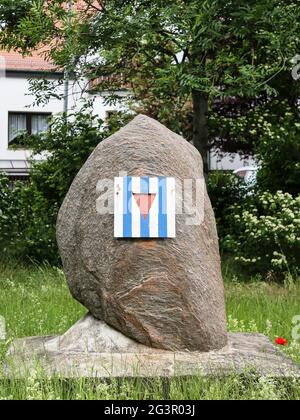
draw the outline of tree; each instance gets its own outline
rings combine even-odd
[[[111,133],[109,127],[105,126],[102,120],[96,117],[91,115],[89,108],[83,107],[79,113],[73,115],[67,120],[61,115],[54,117],[50,124],[50,130],[44,134],[32,136],[26,135],[24,139],[27,146],[32,150],[34,155],[39,155],[45,153],[49,154],[47,160],[41,161],[33,161],[30,174],[30,181],[47,202],[54,204],[59,209],[75,177],[93,151],[103,139]]]
[[[279,112],[277,115],[270,113],[267,120],[273,119],[273,121],[268,123],[263,124],[263,133],[261,137],[261,141],[256,145],[256,154],[260,163],[260,168],[257,181],[259,186],[262,191],[269,191],[275,194],[278,191],[282,191],[296,197],[300,192],[300,129],[299,114],[300,106],[298,109],[298,114],[295,114],[294,109],[285,103],[277,103],[276,108],[283,108],[283,112]]]
[[[60,66],[65,66],[79,77],[83,75],[99,80],[99,89],[110,89],[113,96],[123,84],[130,84],[134,99],[151,98],[151,103],[162,107],[161,113],[165,114],[174,108],[178,114],[187,107],[191,109],[193,143],[203,156],[205,172],[208,168],[207,155],[209,144],[208,121],[207,115],[218,99],[231,98],[243,102],[259,97],[269,98],[278,92],[273,82],[279,74],[288,75],[291,71],[291,59],[299,52],[300,10],[296,0],[194,0],[105,0],[101,1],[85,0],[75,0],[71,20],[62,0],[44,0],[24,1],[27,6],[16,15],[0,12],[0,18],[5,24],[0,36],[0,43],[6,47],[21,48],[25,52],[41,44],[52,45],[48,55]]]

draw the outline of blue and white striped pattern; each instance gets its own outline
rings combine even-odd
[[[115,238],[175,238],[176,234],[175,205],[175,179],[168,177],[160,177],[156,178],[144,177],[119,177],[115,179],[115,195],[114,199],[115,203],[114,216],[114,234]],[[148,214],[143,215],[134,196],[135,195],[152,195],[153,201]]]

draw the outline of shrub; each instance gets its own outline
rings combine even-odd
[[[58,210],[74,178],[97,145],[106,137],[118,129],[123,122],[121,114],[113,115],[112,119],[104,126],[102,120],[88,113],[85,107],[81,112],[68,116],[68,120],[64,115],[54,117],[48,133],[37,136],[23,136],[27,146],[31,148],[36,155],[47,154],[47,160],[32,162],[29,186],[22,183],[15,183],[13,189],[6,177],[2,176],[0,180],[0,232],[2,256],[15,257],[27,260],[28,258],[41,262],[47,261],[52,264],[58,264],[60,260],[57,247],[55,229]]]
[[[210,197],[215,214],[220,240],[220,244],[222,247],[222,242],[227,233],[230,228],[230,222],[229,216],[231,212],[231,208],[237,203],[242,203],[247,195],[247,190],[244,181],[240,178],[231,173],[227,173],[219,171],[211,173],[208,178],[207,187],[208,185],[208,193]]]
[[[28,185],[18,182],[12,186],[8,179],[4,176],[0,176],[0,223],[1,257],[28,259],[39,261],[47,261],[56,264],[59,262],[55,238],[55,224],[58,208],[56,204],[50,204],[33,185]]]
[[[294,198],[289,194],[280,191],[273,195],[269,191],[248,200],[253,202],[247,205],[236,205],[231,208],[232,214],[229,221],[231,224],[231,233],[227,235],[224,241],[224,247],[235,256],[235,260],[242,265],[255,272],[266,273],[272,273],[277,276],[291,271],[299,273],[300,269],[300,196]]]
[[[35,185],[37,190],[50,202],[61,204],[74,178],[97,145],[102,141],[106,133],[103,129],[103,121],[85,112],[81,112],[73,115],[69,115],[68,120],[63,116],[56,116],[51,123],[49,131],[41,136],[32,136],[27,138],[27,144],[35,155],[47,154],[47,160],[33,162],[31,173],[31,182]]]
[[[58,264],[60,260],[57,247],[55,229],[58,210],[75,176],[94,149],[103,138],[104,133],[101,129],[102,121],[93,117],[86,113],[71,115],[67,120],[64,115],[55,117],[48,132],[42,135],[23,138],[28,147],[32,148],[34,154],[47,153],[47,160],[32,162],[29,185],[17,181],[12,185],[5,176],[1,176],[0,183],[0,232],[2,256],[19,258],[25,260],[30,259],[41,262],[47,261],[52,264]]]
[[[257,143],[256,150],[256,158],[260,163],[260,167],[257,178],[258,184],[262,191],[268,191],[275,193],[280,190],[291,194],[296,197],[300,191],[300,144],[299,139],[300,135],[299,110],[295,113],[286,105],[286,112],[273,121],[265,124],[263,134]]]

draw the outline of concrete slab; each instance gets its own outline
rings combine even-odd
[[[259,376],[270,376],[278,378],[289,377],[300,377],[300,368],[284,355],[282,351],[273,345],[268,338],[260,334],[229,333],[228,345],[220,351],[213,351],[208,353],[192,352],[172,352],[149,348],[134,341],[100,321],[88,315],[76,324],[65,335],[54,337],[35,337],[15,340],[8,351],[6,369],[7,375],[11,377],[22,377],[31,373],[36,370],[42,369],[47,376],[59,376],[63,378],[89,377],[104,378],[139,377],[166,377],[200,375],[206,376],[236,373],[242,374],[250,370],[256,371]]]

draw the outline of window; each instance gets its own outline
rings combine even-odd
[[[48,113],[39,114],[35,113],[20,113],[10,112],[8,116],[8,127],[9,125],[8,134],[8,141],[9,145],[22,145],[22,135],[27,134],[32,135],[46,132],[49,127],[49,117],[52,115]]]

